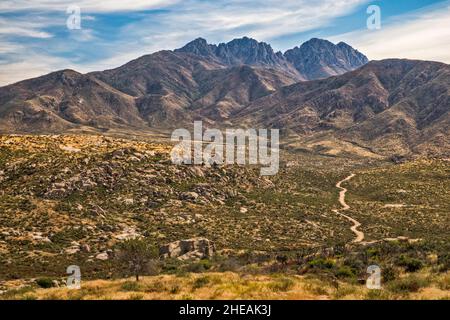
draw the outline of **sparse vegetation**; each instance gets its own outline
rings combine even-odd
[[[149,272],[152,267],[150,264],[154,264],[158,256],[157,248],[152,244],[147,241],[142,239],[135,238],[127,240],[119,244],[118,261],[128,266],[129,271],[134,275],[137,281],[139,281],[139,276],[145,272]]]
[[[260,177],[256,167],[240,167],[172,166],[168,160],[168,145],[97,136],[0,136],[0,290],[2,299],[38,299],[49,298],[80,299],[99,298],[144,299],[156,297],[187,298],[264,298],[271,292],[291,296],[296,290],[309,297],[380,299],[420,295],[423,287],[448,291],[449,250],[448,228],[449,194],[445,179],[450,174],[445,160],[421,160],[395,165],[386,162],[356,158],[327,157],[294,151],[282,151],[280,174],[270,178]],[[217,254],[207,259],[181,260],[174,258],[158,259],[158,245],[198,236],[210,238],[218,248]],[[349,213],[362,223],[367,243],[351,244],[353,237],[348,221],[333,214],[332,209],[338,208],[336,182],[353,170],[359,174],[347,184],[347,202],[352,204]],[[66,268],[73,264],[81,266],[83,281],[106,279],[100,286],[62,294],[65,289],[52,287],[64,277]],[[363,280],[367,278],[366,267],[373,264],[381,266],[384,292],[365,291]],[[112,280],[133,275],[138,277],[162,274],[137,282]],[[72,153],[61,152],[60,145],[71,145],[81,151]],[[196,196],[186,197],[186,192],[193,192]]]

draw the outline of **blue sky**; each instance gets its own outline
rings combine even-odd
[[[59,69],[70,68],[83,72],[113,68],[140,56],[164,49],[174,49],[197,37],[203,37],[212,43],[225,42],[238,37],[247,36],[270,43],[276,50],[285,50],[299,45],[312,37],[325,38],[335,42],[346,41],[364,53],[371,59],[380,59],[392,57],[434,60],[450,63],[450,0],[381,0],[377,1],[361,0],[267,0],[263,2],[254,0],[105,0],[101,1],[87,0],[70,1],[60,0],[1,0],[0,5],[0,86],[27,78],[41,75]],[[367,30],[367,7],[372,4],[380,5],[383,27],[379,30]],[[66,9],[72,5],[80,6],[82,22],[80,30],[69,30],[66,25],[67,16]]]

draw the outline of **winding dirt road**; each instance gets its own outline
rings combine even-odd
[[[361,225],[361,223],[351,217],[340,212],[338,212],[340,211],[336,209],[332,211],[344,217],[348,220],[353,223],[353,226],[350,228],[352,232],[356,235],[356,238],[351,242],[355,243],[359,243],[363,241],[365,236],[363,232],[358,230],[358,227],[362,226]],[[351,208],[350,207],[345,201],[345,197],[346,193],[348,190],[340,185],[356,176],[353,173],[352,174],[337,183],[336,186],[337,188],[341,189],[340,193],[339,194],[339,201],[342,206],[342,207],[341,211],[345,211]]]

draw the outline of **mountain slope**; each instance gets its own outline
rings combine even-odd
[[[330,73],[340,73],[365,63],[366,58],[351,47],[342,43],[335,45],[324,40],[314,39],[285,54],[274,53],[270,46],[244,37],[225,44],[211,45],[202,39],[198,39],[175,51],[163,51],[141,57],[118,68],[84,75],[71,70],[60,71],[0,88],[0,132],[20,132],[47,133],[89,129],[104,130],[115,129],[138,130],[161,129],[167,131],[192,124],[193,120],[203,120],[207,126],[243,126],[280,128],[285,135],[293,134],[313,145],[323,143],[330,144],[328,139],[359,146],[380,154],[407,153],[448,154],[450,143],[448,134],[450,127],[450,66],[442,63],[394,59],[370,62],[356,70],[340,75],[312,81],[298,81],[302,72],[308,77],[320,77]],[[290,58],[299,70],[292,71]]]
[[[321,80],[299,83],[281,89],[273,94],[255,101],[235,116],[248,123],[284,128],[285,132],[294,132],[303,136],[329,132],[338,138],[377,147],[378,151],[382,153],[396,150],[400,153],[417,152],[431,152],[439,149],[448,152],[450,145],[448,134],[450,127],[450,66],[442,63],[391,59],[392,60],[374,61],[355,71],[339,76]]]
[[[142,128],[155,127],[166,129],[193,122],[193,109],[201,109],[201,114],[212,122],[227,118],[231,110],[235,112],[255,99],[271,93],[283,86],[295,83],[298,79],[297,75],[286,74],[280,69],[241,65],[237,66],[228,66],[219,61],[184,52],[162,51],[132,61],[118,68],[84,75],[70,70],[61,71],[8,86],[0,89],[0,132],[59,132],[86,126],[103,129],[122,127]]]
[[[83,75],[71,70],[64,70],[49,74],[45,76],[20,82],[0,89],[0,125],[2,131],[17,132],[25,131],[30,132],[46,132],[61,131],[77,127],[86,126],[101,128],[114,126],[119,127],[143,127],[144,123],[140,117],[132,97],[111,87],[105,83],[89,75]]]

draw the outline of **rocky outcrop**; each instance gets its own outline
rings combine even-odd
[[[160,256],[163,258],[176,258],[180,260],[201,259],[212,257],[216,251],[214,243],[209,240],[205,238],[192,238],[194,239],[182,240],[173,242],[160,247]]]

